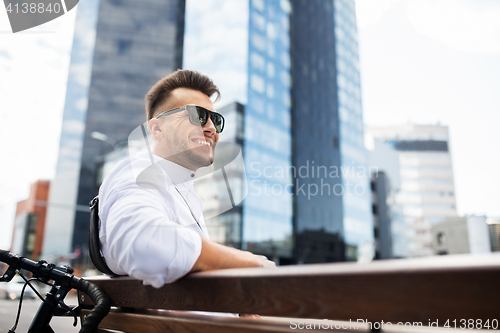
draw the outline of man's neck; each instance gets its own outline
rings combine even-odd
[[[175,154],[174,156],[170,155],[171,156],[167,156],[164,154],[158,153],[156,149],[153,148],[153,154],[159,157],[176,164],[185,168],[191,171],[196,172],[198,169],[199,168],[188,164],[183,161],[179,161],[179,159],[175,158]]]
[[[191,171],[196,172],[198,168],[194,168],[196,167],[186,165],[180,161],[177,160],[171,157],[166,157],[168,158],[163,158],[166,160],[176,164],[185,168]]]

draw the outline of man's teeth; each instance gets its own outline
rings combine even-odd
[[[209,146],[211,145],[207,142],[205,141],[195,141],[195,143],[201,144]]]

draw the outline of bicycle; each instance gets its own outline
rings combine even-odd
[[[15,333],[19,319],[22,305],[22,300],[25,288],[28,286],[35,292],[42,302],[28,330],[28,333],[55,333],[50,326],[50,322],[53,316],[73,316],[75,320],[73,326],[77,326],[77,317],[80,313],[80,308],[77,306],[72,308],[64,303],[64,299],[71,289],[75,289],[88,295],[94,303],[95,307],[88,315],[81,325],[80,333],[94,333],[102,319],[109,313],[111,301],[107,295],[98,287],[92,283],[80,277],[73,275],[73,269],[68,266],[56,267],[55,265],[42,260],[37,262],[16,255],[8,251],[0,250],[0,261],[5,263],[9,266],[6,271],[0,278],[0,282],[10,282],[16,274],[20,275],[25,282],[21,294],[19,306],[15,324],[8,332]],[[30,282],[36,280],[52,287],[50,291],[43,297]],[[22,269],[31,272],[34,278],[28,279],[19,271]]]

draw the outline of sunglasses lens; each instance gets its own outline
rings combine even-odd
[[[205,126],[209,116],[214,125],[217,133],[221,133],[223,129],[224,125],[224,118],[220,114],[212,112],[201,107],[196,106],[195,108],[188,108],[190,122],[195,125]]]
[[[192,107],[188,106],[189,118],[190,122],[194,125],[199,126],[203,126],[205,125],[208,118],[207,112],[205,110],[198,107]]]
[[[224,118],[219,114],[214,113],[211,115],[211,119],[216,129],[217,134],[218,133],[221,133],[223,129],[224,123]]]

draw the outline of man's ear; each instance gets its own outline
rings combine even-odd
[[[153,118],[149,121],[148,126],[148,128],[153,138],[156,138],[161,137],[162,133],[162,131],[160,127],[160,123],[158,119],[154,118]]]

